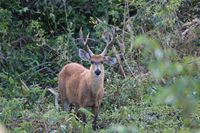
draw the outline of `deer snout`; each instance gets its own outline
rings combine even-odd
[[[98,77],[101,73],[101,72],[98,68],[96,71],[95,69],[95,73]]]

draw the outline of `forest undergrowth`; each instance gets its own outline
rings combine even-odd
[[[7,0],[0,0],[0,114],[0,132],[29,133],[48,132],[46,133],[63,132],[81,132],[85,133],[96,132],[104,133],[111,132],[127,133],[128,132],[167,132],[165,133],[178,132],[183,133],[200,131],[200,30],[200,18],[199,14],[200,4],[199,0],[184,0],[157,1],[135,0],[131,1],[127,0],[123,1],[118,0],[112,1],[98,0],[95,2],[87,0],[72,1],[60,0],[47,0],[43,1],[35,0],[17,0],[13,1]],[[82,47],[79,34],[81,28],[85,37],[89,32],[90,35],[88,43],[94,53],[100,53],[105,46],[105,41],[101,36],[115,29],[115,40],[114,45],[108,52],[109,56],[116,57],[117,61],[117,65],[111,66],[105,65],[105,94],[99,113],[97,123],[98,128],[95,132],[92,128],[92,114],[90,109],[79,109],[87,115],[87,125],[83,124],[74,111],[70,112],[66,112],[55,105],[55,96],[48,89],[58,90],[58,73],[65,64],[72,62],[77,62],[89,68],[90,63],[81,60],[78,55],[78,49]]]

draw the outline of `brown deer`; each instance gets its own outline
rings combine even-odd
[[[79,49],[79,57],[84,60],[86,61],[90,61],[91,63],[90,69],[85,68],[85,67],[80,64],[76,63],[72,63],[65,65],[62,69],[59,74],[58,80],[59,94],[59,98],[60,96],[62,106],[65,111],[69,111],[69,106],[72,102],[77,108],[81,107],[83,108],[87,107],[91,107],[94,115],[93,124],[93,129],[96,129],[96,120],[98,115],[99,109],[100,104],[101,104],[104,93],[104,67],[103,63],[109,64],[112,65],[116,63],[116,59],[108,56],[105,56],[106,53],[108,48],[112,45],[113,45],[114,38],[113,34],[107,34],[106,43],[107,44],[104,50],[101,54],[97,55],[92,52],[89,47],[87,43],[89,35],[88,33],[86,40],[83,37],[82,31],[80,31],[80,39],[86,51],[82,49]],[[86,118],[85,114],[82,114],[82,119],[84,123],[86,122]],[[114,33],[114,29],[112,32]]]

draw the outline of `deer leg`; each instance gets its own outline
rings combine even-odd
[[[98,106],[94,106],[92,110],[93,110],[94,117],[93,120],[93,124],[92,122],[93,126],[93,130],[96,130],[97,128],[96,122],[97,120],[99,108]]]
[[[82,113],[82,120],[85,125],[87,121],[86,120],[86,114],[84,113]]]
[[[82,112],[77,112],[77,116],[85,125],[87,121],[86,120],[86,114]]]
[[[79,107],[78,105],[75,105],[75,112],[78,118],[79,116],[80,118]]]
[[[78,112],[78,114],[81,118],[82,121],[85,125],[87,123],[86,118],[86,114],[82,112]]]
[[[81,116],[80,112],[79,111],[79,106],[77,104],[75,107],[75,112],[78,118],[82,117]]]
[[[69,111],[69,107],[70,103],[66,100],[64,100],[64,111],[68,112]]]
[[[74,104],[73,106],[72,102],[70,105],[69,103],[69,112],[71,113],[73,109]]]
[[[78,116],[85,125],[87,123],[86,118],[86,114],[83,112],[78,111],[77,116],[78,114]],[[82,108],[86,107],[84,105],[84,104],[79,106]]]

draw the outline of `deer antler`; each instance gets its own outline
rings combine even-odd
[[[113,46],[114,41],[115,37],[114,39],[115,31],[115,30],[116,29],[112,28],[112,33],[108,32],[109,31],[104,31],[103,35],[104,33],[103,37],[106,43],[106,47],[105,48],[101,54],[103,56],[107,53],[107,49],[112,46]]]
[[[91,56],[93,56],[94,55],[92,51],[90,49],[87,43],[89,36],[90,33],[88,33],[86,39],[84,40],[82,29],[81,27],[79,34],[81,43],[83,44],[84,48],[89,54]]]

